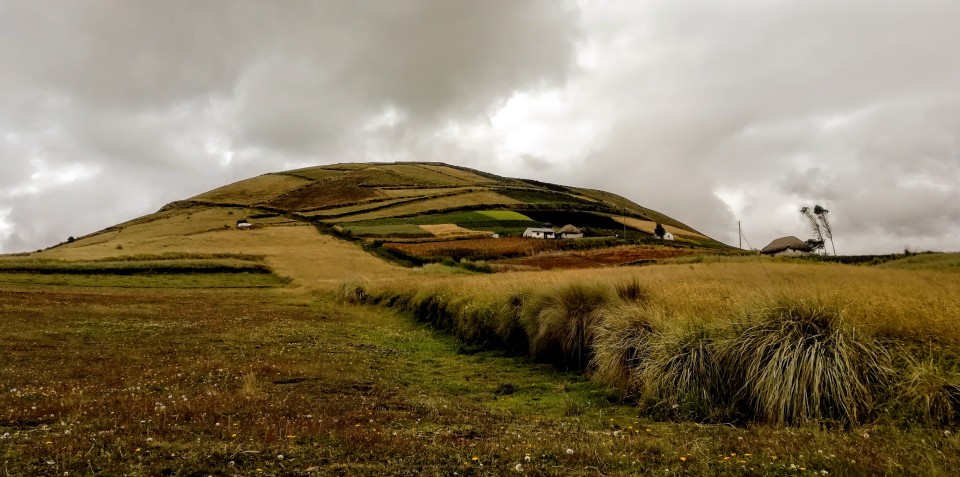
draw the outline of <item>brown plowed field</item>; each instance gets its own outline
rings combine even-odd
[[[496,269],[507,271],[512,269],[521,270],[539,269],[543,270],[560,269],[596,268],[621,265],[642,260],[655,260],[695,254],[694,250],[665,247],[638,246],[622,246],[602,249],[543,253],[534,256],[500,260],[492,263]]]
[[[531,254],[546,251],[559,250],[565,245],[563,241],[516,237],[505,237],[503,238],[489,238],[413,243],[398,243],[394,242],[385,244],[386,247],[414,256],[426,258],[450,256],[456,258],[475,256],[509,256]]]

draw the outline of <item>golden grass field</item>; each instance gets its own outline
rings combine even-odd
[[[641,220],[629,217],[617,216],[612,216],[614,220],[631,228],[645,232],[649,234],[653,234],[655,229],[656,223],[654,222]],[[701,234],[684,230],[674,226],[663,224],[665,230],[672,233],[678,238],[707,239],[707,237]]]

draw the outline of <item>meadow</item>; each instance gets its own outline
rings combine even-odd
[[[955,436],[923,428],[868,424],[849,431],[826,430],[819,426],[709,425],[650,416],[609,387],[571,371],[466,344],[407,317],[381,308],[336,303],[333,294],[283,290],[130,290],[77,287],[4,287],[0,287],[0,463],[4,475],[556,475],[869,475],[886,474],[947,475],[960,464],[960,443]]]
[[[358,245],[319,233],[316,227],[256,209],[175,208],[38,254],[0,258],[0,470],[5,475],[640,475],[950,475],[959,467],[960,351],[957,256],[919,255],[869,267],[741,256],[696,255],[662,259],[652,266],[479,275],[437,263],[418,269],[402,268],[368,254]],[[517,221],[511,212],[478,217],[469,211],[460,219]],[[259,226],[243,232],[232,226],[242,216]]]

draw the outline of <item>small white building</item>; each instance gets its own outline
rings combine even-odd
[[[553,229],[547,228],[527,228],[522,235],[525,237],[529,237],[543,239],[552,239],[556,238],[556,233]]]
[[[675,238],[673,234],[670,232],[668,231],[667,230],[661,238],[664,240],[672,241],[676,239]]]

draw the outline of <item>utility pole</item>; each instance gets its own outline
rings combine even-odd
[[[742,234],[741,221],[738,220],[738,233],[739,243],[739,247],[742,251],[742,239],[743,235]]]

